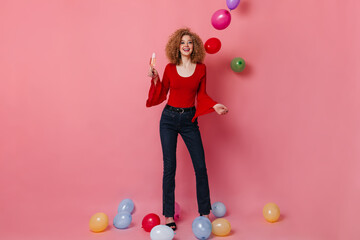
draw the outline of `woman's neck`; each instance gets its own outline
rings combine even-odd
[[[190,66],[194,64],[191,62],[191,58],[187,56],[181,56],[181,61],[180,66],[182,66],[186,68],[190,67]]]

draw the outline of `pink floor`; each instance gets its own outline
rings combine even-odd
[[[116,214],[118,203],[125,197],[120,195],[117,197],[91,199],[91,196],[79,198],[48,199],[39,197],[33,207],[27,205],[27,199],[16,199],[18,208],[6,209],[1,206],[1,239],[11,240],[30,239],[104,239],[150,239],[150,234],[141,229],[142,218],[147,214],[152,212],[161,215],[160,200],[152,196],[134,196],[135,208],[132,222],[129,228],[125,230],[119,230],[112,226],[112,220]],[[331,204],[324,203],[323,208],[316,212],[305,212],[301,205],[293,205],[289,202],[283,201],[278,202],[282,213],[279,221],[275,223],[267,223],[262,216],[262,207],[265,202],[249,197],[245,197],[243,202],[235,202],[228,198],[223,201],[228,206],[228,211],[225,217],[232,225],[231,234],[223,239],[242,239],[255,240],[259,239],[280,240],[298,239],[315,240],[356,239],[360,232],[354,228],[355,224],[348,221],[346,225],[341,224],[341,219],[330,219],[335,216],[330,213]],[[181,218],[178,222],[178,228],[174,240],[195,239],[191,226],[193,219],[197,217],[195,199],[178,199],[182,209]],[[89,230],[88,223],[90,216],[97,212],[105,212],[109,217],[109,226],[107,230],[101,233],[94,233]],[[212,236],[208,239],[222,239],[222,237]],[[162,225],[165,219],[160,216]],[[211,215],[212,221],[215,216]],[[327,215],[323,214],[328,210]]]

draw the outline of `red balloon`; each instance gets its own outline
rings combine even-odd
[[[160,224],[160,220],[159,216],[153,213],[150,213],[143,218],[142,223],[142,229],[143,227],[145,231],[150,232],[152,228]]]
[[[220,50],[221,46],[221,43],[219,39],[215,38],[211,38],[206,41],[204,46],[207,53],[212,54],[216,53]]]

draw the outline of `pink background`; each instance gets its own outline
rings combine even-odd
[[[360,124],[360,61],[360,3],[355,0],[321,0],[284,1],[242,0],[238,8],[232,12],[232,21],[229,27],[222,31],[215,30],[210,23],[212,13],[227,6],[225,1],[190,0],[114,1],[75,0],[61,1],[10,1],[2,0],[0,7],[0,239],[150,239],[149,234],[140,229],[142,217],[151,212],[161,215],[161,193],[162,163],[158,127],[163,105],[147,109],[145,105],[150,80],[147,76],[148,62],[153,51],[157,53],[157,69],[162,73],[167,62],[164,51],[168,36],[177,28],[187,26],[200,35],[204,42],[211,37],[218,37],[222,43],[221,52],[206,57],[208,76],[207,90],[210,96],[228,107],[231,111],[225,116],[219,116],[214,113],[199,118],[206,153],[212,201],[223,201],[228,209],[227,219],[232,223],[232,233],[227,239],[359,239],[358,217],[360,213]],[[191,230],[191,222],[196,216],[195,179],[190,159],[183,142],[179,140],[176,198],[183,210],[175,240],[194,239]],[[97,212],[107,212],[111,224],[120,201],[126,197],[134,200],[136,208],[130,229],[118,230],[111,226],[104,233],[94,234],[87,229],[90,216]],[[268,202],[276,202],[281,209],[282,217],[278,223],[268,224],[262,216],[262,208]],[[229,68],[233,57],[243,57],[247,64],[246,70],[238,75]]]

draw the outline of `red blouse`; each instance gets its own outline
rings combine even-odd
[[[174,107],[183,108],[187,108],[195,106],[195,96],[197,96],[197,104],[195,116],[192,120],[194,122],[197,117],[214,111],[213,106],[217,103],[208,96],[206,92],[206,66],[203,64],[197,64],[194,73],[189,77],[183,77],[178,74],[175,64],[170,64],[169,62],[165,69],[162,82],[159,80],[156,85],[154,83],[152,79],[146,106],[149,107],[154,106],[159,104],[166,100],[169,89],[170,89],[169,98],[167,104]]]

